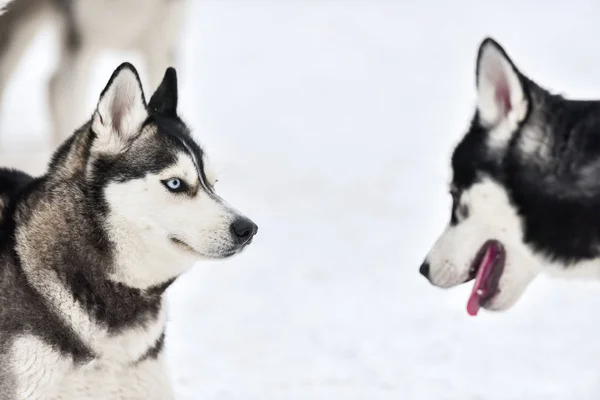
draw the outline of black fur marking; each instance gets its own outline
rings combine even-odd
[[[9,197],[13,197],[29,183],[33,181],[33,177],[32,177],[26,173],[14,169],[0,168],[0,193]]]
[[[124,328],[130,328],[134,326],[141,326],[157,317],[162,303],[161,298],[164,291],[153,288],[148,292],[104,279],[98,279],[87,275],[82,270],[72,273],[67,273],[64,277],[67,287],[81,306],[99,322],[105,324],[111,333],[115,333]]]
[[[151,114],[174,118],[177,116],[177,106],[178,102],[177,85],[177,79],[176,70],[170,66],[166,71],[163,79],[156,91],[151,98],[148,105],[148,109]]]
[[[458,199],[459,194],[453,193],[451,194],[452,198],[451,216],[450,225],[453,226],[457,225],[459,221],[458,214],[458,205],[459,197]]]
[[[152,359],[156,359],[160,355],[164,348],[165,336],[164,330],[163,332],[152,347],[149,348],[139,359],[134,362],[134,365],[137,365],[147,360]]]

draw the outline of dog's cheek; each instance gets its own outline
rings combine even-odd
[[[524,255],[516,249],[509,246],[507,249],[507,260],[505,265],[504,272],[501,278],[499,286],[499,293],[488,307],[489,309],[497,311],[502,311],[510,309],[516,302],[522,298],[530,284],[540,272],[540,271],[530,258]]]

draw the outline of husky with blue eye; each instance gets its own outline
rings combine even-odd
[[[490,310],[506,310],[516,303],[532,280],[540,273],[548,272],[587,279],[598,279],[600,275],[600,101],[574,100],[551,93],[521,72],[500,45],[488,37],[481,44],[478,52],[476,74],[477,101],[474,116],[467,132],[454,150],[451,161],[452,175],[449,191],[452,201],[449,223],[421,265],[420,272],[435,286],[448,288],[474,280],[472,292],[467,303],[468,314],[476,315],[481,307]]]
[[[91,119],[66,140],[55,153],[44,176],[35,178],[19,171],[0,169],[0,392],[3,400],[43,400],[130,399],[159,400],[174,399],[163,354],[166,314],[164,292],[174,280],[199,260],[227,258],[239,253],[250,244],[257,231],[257,225],[216,194],[215,179],[205,154],[177,113],[177,77],[174,68],[168,68],[157,90],[147,103],[136,69],[128,62],[116,69],[103,92]]]

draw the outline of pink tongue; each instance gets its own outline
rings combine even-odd
[[[469,315],[476,316],[481,306],[481,299],[488,295],[487,291],[484,287],[485,282],[490,275],[493,265],[493,259],[496,252],[493,245],[489,245],[486,249],[485,253],[477,273],[474,286],[467,304],[467,311]]]

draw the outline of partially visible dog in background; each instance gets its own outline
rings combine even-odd
[[[12,0],[0,0],[0,16],[4,11],[4,7]]]
[[[147,81],[151,89],[155,89],[161,81],[165,68],[174,64],[174,55],[186,0],[0,0],[0,7],[4,12],[0,19],[0,104],[8,83],[26,50],[44,25],[49,22],[58,28],[60,51],[58,66],[48,85],[49,112],[51,116],[52,142],[55,147],[71,134],[73,130],[83,123],[87,117],[82,102],[85,97],[94,56],[105,50],[139,51],[146,63]]]

